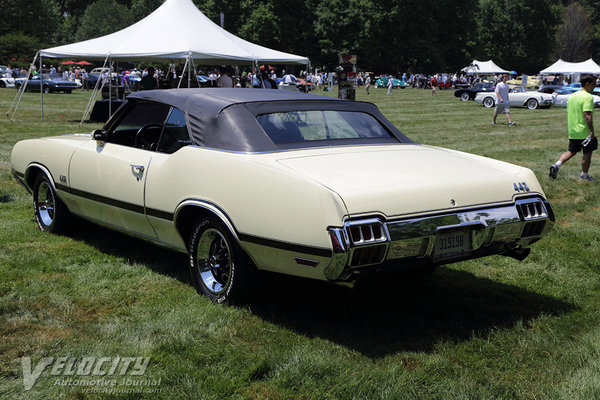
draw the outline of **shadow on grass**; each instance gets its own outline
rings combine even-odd
[[[178,280],[186,284],[191,284],[189,277],[188,260],[186,254],[173,250],[155,245],[149,242],[134,238],[125,234],[115,231],[78,219],[76,228],[67,235],[76,240],[80,240],[104,253],[125,259],[128,264],[140,264],[145,265],[154,271]]]
[[[445,341],[464,341],[476,336],[485,336],[487,332],[497,329],[510,328],[519,321],[526,322],[541,315],[556,315],[573,310],[574,306],[558,299],[454,269],[441,267],[430,275],[409,275],[367,280],[351,289],[322,282],[274,274],[261,274],[261,294],[243,306],[263,319],[308,337],[319,337],[355,350],[368,357],[378,358],[401,351],[432,351],[437,343]],[[130,263],[143,264],[155,271],[190,285],[186,255],[165,249],[91,224],[83,223],[82,228],[70,236],[82,240],[105,253],[126,259]]]

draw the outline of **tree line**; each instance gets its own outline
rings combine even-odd
[[[449,0],[333,0],[325,2],[314,0],[193,0],[197,7],[218,25],[220,13],[224,13],[224,27],[230,32],[246,40],[279,50],[310,57],[312,65],[331,69],[336,67],[339,53],[357,54],[359,65],[363,70],[394,73],[407,71],[429,73],[458,71],[474,59],[485,60],[492,59],[500,66],[533,75],[559,58],[573,62],[582,61],[591,57],[600,60],[600,2],[595,0],[464,0],[460,2]],[[161,5],[164,0],[2,0],[0,11],[0,63],[27,64],[39,49],[90,39],[120,30],[142,19]]]

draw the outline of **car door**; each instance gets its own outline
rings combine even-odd
[[[147,173],[151,165],[155,147],[170,107],[163,104],[147,102],[138,102],[128,105],[120,120],[107,132],[108,138],[104,144],[91,140],[76,150],[71,159],[69,171],[69,181],[71,192],[77,199],[77,211],[88,218],[138,234],[155,238],[156,234],[146,215],[144,200]]]

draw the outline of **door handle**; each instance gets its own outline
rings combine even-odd
[[[130,166],[132,170],[133,175],[136,177],[137,181],[138,181],[142,178],[144,170],[144,166],[140,165],[130,164]]]

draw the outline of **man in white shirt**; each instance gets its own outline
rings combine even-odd
[[[508,125],[515,125],[517,122],[512,121],[510,116],[509,101],[508,95],[509,91],[508,85],[506,82],[508,77],[506,74],[502,74],[501,80],[496,86],[495,91],[497,98],[496,104],[494,112],[492,125],[496,124],[497,115],[502,112],[506,114],[508,121]]]

